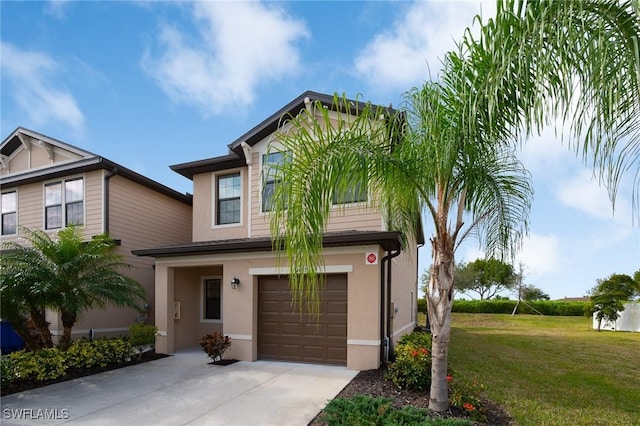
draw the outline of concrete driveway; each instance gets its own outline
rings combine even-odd
[[[179,425],[282,425],[303,426],[308,424],[334,396],[348,384],[357,372],[340,367],[261,361],[253,362],[240,362],[226,366],[207,365],[209,360],[202,351],[194,349],[178,353],[171,357],[2,397],[1,425]]]

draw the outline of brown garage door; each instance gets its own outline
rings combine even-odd
[[[260,359],[314,363],[346,365],[347,341],[347,275],[327,275],[321,305],[319,320],[316,316],[305,314],[301,316],[296,306],[292,306],[287,277],[264,276],[259,278],[259,304],[258,349]]]

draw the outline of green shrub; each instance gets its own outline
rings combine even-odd
[[[431,343],[431,338],[429,334],[420,332],[416,332],[404,335],[399,342],[395,351],[396,359],[390,366],[385,376],[386,379],[391,381],[394,385],[401,389],[424,390],[428,390],[430,386],[431,376],[431,357],[430,353]]]
[[[16,380],[15,372],[15,359],[9,355],[4,355],[0,357],[0,386],[4,387]]]
[[[423,297],[417,299],[417,308],[418,312],[422,313],[426,313],[427,311],[427,300]]]
[[[485,387],[480,383],[476,381],[469,381],[455,374],[449,368],[449,374],[447,377],[449,388],[449,400],[451,405],[462,410],[471,418],[477,421],[486,422],[487,420],[485,413],[485,409],[482,403],[481,394]]]
[[[2,357],[4,366],[3,369],[3,380],[5,379],[4,375],[7,374],[7,380],[9,383],[17,380],[33,380],[42,381],[60,378],[66,374],[67,365],[64,352],[56,348],[46,348],[35,352],[18,351]]]
[[[407,407],[399,409],[392,406],[392,400],[387,398],[375,398],[364,395],[357,395],[350,398],[336,398],[330,401],[323,411],[325,420],[329,426],[375,425],[390,426],[395,425],[418,426],[430,425],[441,426],[471,426],[472,422],[460,419],[430,418],[428,410],[420,409],[413,407]]]
[[[430,349],[432,344],[431,334],[425,332],[415,331],[416,332],[409,333],[402,336],[398,342],[397,346],[400,346],[409,344]]]
[[[127,342],[120,338],[103,338],[90,341],[84,338],[72,342],[66,351],[56,348],[48,348],[33,352],[18,351],[1,357],[0,365],[1,383],[4,386],[19,380],[26,381],[42,381],[56,379],[66,376],[68,368],[77,368],[82,369],[97,366],[105,367],[110,364],[117,364],[125,362],[129,359],[131,352],[131,345]]]
[[[214,362],[221,360],[223,354],[231,345],[231,340],[229,336],[223,336],[221,333],[213,332],[202,337],[200,341],[200,345],[207,354]]]
[[[140,323],[134,323],[129,326],[129,333],[128,340],[131,346],[137,349],[140,354],[145,347],[148,346],[155,348],[155,337],[157,333],[157,327],[153,325]]]
[[[81,339],[73,341],[66,352],[67,363],[69,367],[80,368],[90,368],[96,366],[105,367],[110,364],[116,364],[125,362],[130,359],[131,351],[131,344],[121,338],[101,338],[90,341],[86,339]]]
[[[583,316],[588,302],[543,301],[542,301],[529,301],[519,303],[517,311],[518,314],[535,314],[540,313],[544,315],[555,316]],[[517,304],[517,300],[455,300],[451,312],[468,313],[511,314]]]

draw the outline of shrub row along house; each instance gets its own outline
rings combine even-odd
[[[372,194],[354,190],[351,197],[337,201],[323,239],[323,264],[318,270],[326,276],[319,316],[299,312],[291,300],[286,262],[273,250],[269,224],[270,201],[277,182],[270,171],[283,157],[270,146],[285,114],[295,115],[317,100],[331,111],[334,97],[307,91],[229,145],[228,155],[171,166],[172,170],[193,181],[193,198],[176,192],[96,155],[24,129],[18,129],[2,143],[2,238],[18,238],[16,225],[42,228],[52,232],[71,223],[83,226],[87,237],[105,231],[121,242],[120,249],[134,267],[132,274],[146,287],[150,305],[149,321],[158,327],[157,350],[166,354],[197,345],[199,337],[215,330],[231,337],[233,343],[227,355],[245,361],[261,359],[344,365],[357,370],[377,368],[386,356],[386,342],[414,329],[416,318],[418,248],[423,238],[403,244],[400,233],[387,229],[381,213],[370,201]],[[91,327],[100,332],[119,332],[137,315],[106,311],[87,314],[77,332],[82,333]],[[59,329],[57,318],[49,318],[54,333]]]

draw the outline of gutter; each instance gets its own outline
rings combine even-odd
[[[105,226],[104,232],[109,233],[109,180],[118,174],[118,168],[114,166],[111,172],[105,175],[104,180],[104,207],[103,212],[105,216],[104,223],[104,228]]]

